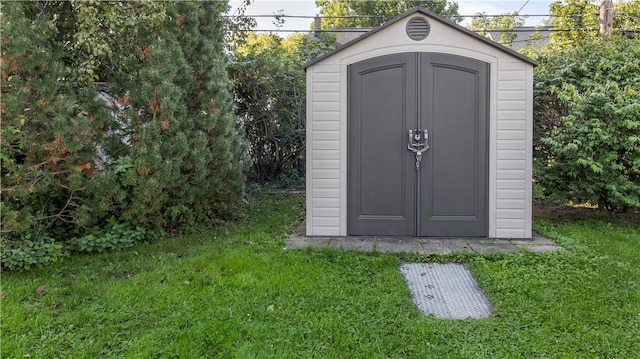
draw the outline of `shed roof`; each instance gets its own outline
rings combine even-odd
[[[511,55],[521,60],[534,66],[538,66],[538,62],[511,49],[484,37],[444,18],[423,7],[418,6],[413,8],[401,15],[383,24],[363,35],[338,47],[335,49],[315,58],[303,65],[303,70],[341,51],[346,48],[367,38],[399,21],[408,17],[416,13],[421,13],[442,23],[466,34],[486,44]]]

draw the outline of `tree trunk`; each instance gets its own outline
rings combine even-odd
[[[606,37],[611,31],[613,27],[613,22],[614,6],[612,0],[600,0],[600,9],[599,13],[600,29],[600,34],[602,38]]]

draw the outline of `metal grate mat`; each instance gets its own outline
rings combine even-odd
[[[448,319],[480,319],[487,318],[491,313],[492,305],[482,292],[472,275],[463,265],[457,264],[413,263],[402,264],[400,270],[408,284],[412,294],[414,303],[425,315]]]

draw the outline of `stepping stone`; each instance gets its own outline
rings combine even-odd
[[[492,305],[482,292],[472,275],[462,264],[413,263],[401,264],[400,270],[411,291],[414,303],[425,315],[446,319],[483,319],[489,317],[492,309]]]

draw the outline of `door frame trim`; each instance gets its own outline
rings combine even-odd
[[[339,173],[339,199],[338,206],[339,210],[338,231],[337,236],[347,236],[347,226],[348,222],[347,209],[347,188],[348,184],[347,173],[347,158],[346,147],[348,143],[347,123],[348,119],[347,104],[347,73],[348,65],[370,58],[400,52],[435,52],[462,56],[488,63],[490,67],[490,89],[497,89],[498,79],[498,66],[500,57],[490,53],[474,50],[470,48],[464,48],[434,44],[408,45],[399,44],[386,47],[369,49],[350,56],[342,57],[335,66],[339,66],[339,91],[340,95],[338,112],[340,125],[339,129],[340,135],[338,140],[340,144]],[[488,229],[489,238],[496,238],[496,214],[497,202],[496,198],[497,188],[496,178],[497,174],[497,126],[497,96],[490,96],[489,103],[489,197]],[[308,97],[307,118],[312,117],[312,101]],[[311,138],[307,137],[307,153],[312,155]],[[313,222],[307,221],[307,233],[313,233]],[[312,71],[307,71],[307,82],[313,84]],[[307,189],[307,202],[311,197],[311,192]],[[307,177],[311,178],[312,173],[308,167]],[[309,207],[313,208],[313,202],[308,202]]]

